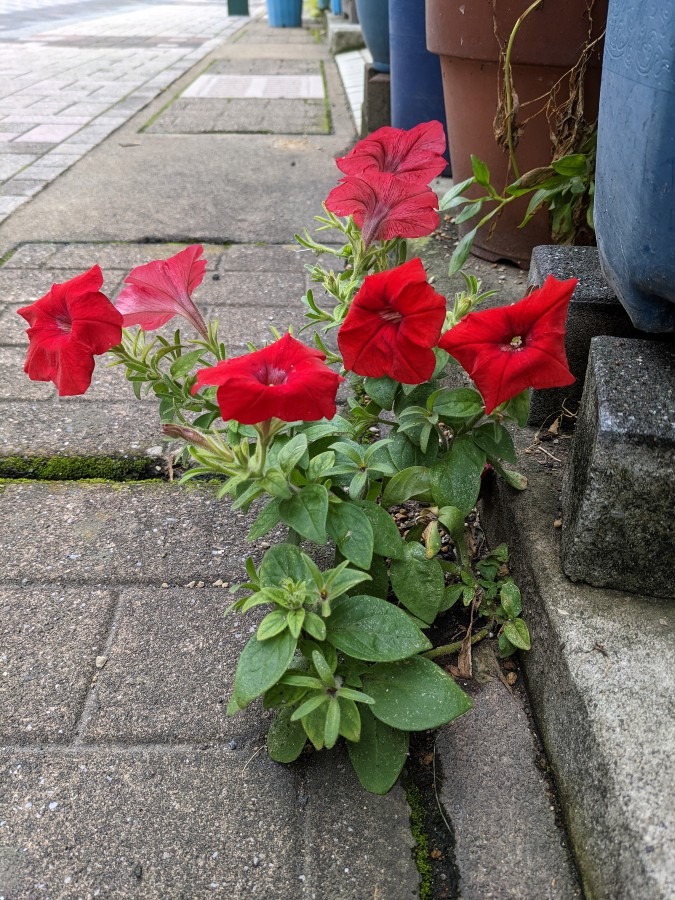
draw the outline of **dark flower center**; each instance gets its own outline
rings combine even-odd
[[[386,322],[398,323],[398,322],[402,321],[403,317],[396,309],[391,308],[387,308],[379,311],[379,315],[382,320]]]
[[[269,364],[265,364],[256,374],[255,377],[263,384],[269,386],[274,386],[284,384],[287,380],[288,376],[288,372]]]
[[[503,349],[509,351],[516,351],[520,350],[524,348],[524,341],[522,336],[518,335],[513,337],[509,343],[503,345]]]

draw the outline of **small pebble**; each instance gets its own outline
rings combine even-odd
[[[196,581],[194,580],[191,581],[186,584],[187,589],[188,588],[194,588],[196,585]]]
[[[165,582],[164,581],[161,585],[162,590],[163,589],[165,589],[169,588],[169,584]]]
[[[97,669],[102,669],[106,664],[108,660],[107,656],[102,655],[96,657],[95,664]]]
[[[201,581],[198,581],[196,586],[199,588],[204,588],[205,586],[205,582],[200,580]]]

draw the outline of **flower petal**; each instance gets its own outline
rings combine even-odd
[[[166,260],[158,260],[136,267],[125,279],[126,286],[120,293],[116,301],[116,307],[124,315],[124,326],[139,325],[146,330],[153,330],[165,324],[177,315],[186,318],[201,335],[206,336],[207,330],[201,314],[191,299],[192,292],[203,280],[207,263],[205,259],[200,259],[203,249],[202,245],[193,245]]]
[[[367,178],[358,175],[346,177],[329,195],[326,201],[326,208],[337,215],[351,216],[362,231],[364,242],[367,246],[375,240],[387,240],[397,237],[421,237],[432,233],[438,226],[437,197],[429,187],[419,182],[406,182],[389,173],[369,172]]]
[[[443,154],[446,144],[444,129],[438,120],[420,124],[409,130],[405,130],[389,127],[380,128],[358,143],[348,155],[336,160],[338,168],[347,175],[356,175],[373,171],[391,173],[403,179],[428,183],[445,169],[446,163]]]

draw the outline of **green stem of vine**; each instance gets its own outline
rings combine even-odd
[[[521,15],[517,20],[509,37],[505,55],[504,64],[506,119],[507,142],[510,160],[514,175],[517,180],[520,175],[515,155],[515,149],[513,145],[512,120],[513,101],[512,88],[511,58],[516,35],[522,24],[528,15],[541,5],[544,0],[535,0]]]
[[[423,654],[424,657],[431,660],[439,657],[451,655],[460,651],[465,641],[456,641],[456,642],[434,648],[434,649]],[[474,634],[469,642],[473,645],[477,643],[489,635],[489,628],[484,628]]]

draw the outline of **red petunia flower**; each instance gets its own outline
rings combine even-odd
[[[252,425],[275,418],[288,422],[301,421],[316,421],[322,418],[332,419],[336,412],[335,398],[339,384],[344,379],[324,364],[325,355],[286,334],[281,339],[261,350],[222,362],[213,367],[198,371],[194,392],[205,385],[218,385],[217,398],[223,420],[233,419],[242,424]]]
[[[94,355],[101,355],[122,341],[122,317],[107,297],[99,291],[104,281],[101,270],[97,264],[90,270],[62,284],[54,284],[49,292],[31,305],[22,308],[17,311],[29,324],[27,331],[30,343],[24,368],[30,379],[36,381],[53,381],[61,397],[84,394],[90,385],[94,366]]]
[[[387,127],[380,128],[358,143],[347,156],[335,160],[338,167],[346,175],[356,175],[373,171],[393,174],[400,178],[427,184],[444,170],[447,164],[443,156],[446,144],[445,134],[442,124],[436,120],[420,124],[409,130]]]
[[[461,363],[483,396],[486,414],[529,387],[541,389],[571,385],[575,379],[568,367],[564,343],[567,308],[577,282],[574,278],[561,282],[549,275],[543,286],[522,300],[510,306],[470,313],[454,327],[442,336],[438,345]]]
[[[198,259],[204,250],[201,245],[193,245],[166,260],[158,260],[136,267],[125,279],[126,286],[120,293],[116,301],[116,307],[124,318],[124,326],[139,325],[145,330],[158,329],[178,314],[188,320],[203,337],[207,337],[207,328],[201,314],[191,299],[192,292],[203,280],[207,263],[205,259]]]
[[[434,192],[423,183],[404,181],[391,174],[371,171],[365,176],[354,175],[346,177],[330,193],[325,204],[328,210],[340,216],[352,216],[360,229],[366,247],[374,240],[387,240],[397,237],[421,237],[430,234],[438,227],[439,219],[437,211],[438,200]]]
[[[425,270],[420,260],[415,258],[397,268],[368,276],[354,298],[345,320],[338,333],[338,345],[343,357],[345,368],[363,376],[378,377],[387,376],[405,384],[419,384],[429,379],[435,367],[433,348],[437,345],[446,314],[446,300],[428,284]]]

